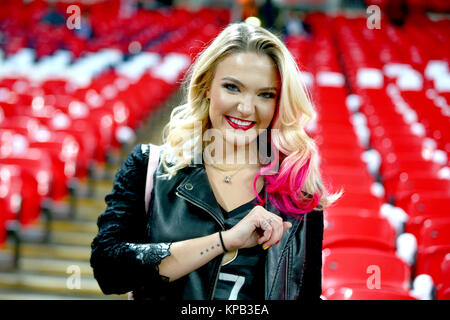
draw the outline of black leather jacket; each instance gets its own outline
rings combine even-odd
[[[104,294],[122,294],[133,290],[135,299],[167,300],[207,300],[213,297],[221,263],[222,255],[215,258],[202,267],[175,281],[169,282],[159,275],[158,266],[161,260],[169,254],[168,248],[172,242],[209,235],[223,229],[223,217],[207,178],[204,165],[191,165],[179,171],[175,177],[169,180],[157,176],[163,168],[160,164],[154,177],[154,186],[151,197],[149,213],[145,213],[144,195],[148,157],[148,145],[136,145],[116,175],[112,192],[104,197],[107,204],[106,210],[98,219],[99,231],[92,243],[91,262],[95,277]],[[265,300],[319,299],[321,292],[321,283],[323,220],[322,211],[313,211],[304,215],[301,220],[282,214],[268,202],[265,208],[291,222],[293,226],[285,232],[279,243],[267,250],[265,269]]]

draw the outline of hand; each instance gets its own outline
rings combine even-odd
[[[244,248],[250,248],[258,244],[262,245],[264,249],[268,248],[279,242],[284,232],[285,231],[292,227],[292,223],[283,221],[282,218],[268,211],[261,206],[256,206],[238,223],[232,228],[222,233],[225,246],[229,251],[232,250]]]

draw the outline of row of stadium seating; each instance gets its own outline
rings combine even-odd
[[[71,52],[74,58],[78,58],[88,52],[97,52],[103,49],[115,49],[125,53],[132,53],[136,50],[152,51],[163,55],[172,52],[187,52],[194,55],[196,50],[202,42],[207,42],[215,33],[216,27],[226,24],[229,19],[229,12],[225,9],[199,9],[195,14],[196,19],[192,19],[193,15],[190,11],[180,8],[153,10],[138,10],[133,16],[122,13],[120,0],[102,1],[90,4],[75,2],[58,1],[52,12],[45,1],[38,0],[27,3],[11,0],[6,0],[2,5],[2,10],[0,14],[1,28],[4,34],[3,45],[3,50],[6,55],[13,54],[25,47],[33,47],[37,59],[54,54],[57,50],[62,48]],[[86,18],[92,31],[91,37],[86,38],[78,36],[75,29],[70,28],[67,24],[73,14],[80,14],[80,22]],[[61,21],[52,23],[45,17],[51,12],[61,16]],[[69,7],[77,6],[79,11],[74,13]],[[189,40],[197,42],[193,45]],[[194,51],[188,52],[192,46]]]
[[[372,134],[370,141],[371,145],[379,154],[382,161],[378,172],[385,188],[386,200],[407,212],[404,231],[414,236],[417,242],[417,253],[414,268],[415,277],[421,274],[429,274],[437,288],[437,298],[443,297],[443,283],[449,276],[445,262],[446,256],[450,251],[450,240],[447,236],[450,225],[448,213],[450,206],[449,156],[450,146],[449,126],[450,122],[447,96],[450,88],[450,75],[448,71],[448,30],[450,25],[447,20],[433,22],[423,17],[415,17],[401,29],[388,26],[371,36],[371,32],[358,33],[350,27],[349,32],[356,40],[358,34],[363,36],[362,41],[381,41],[389,37],[393,43],[385,41],[386,52],[390,52],[390,60],[383,61],[383,51],[377,61],[374,56],[372,62],[378,63],[383,67],[369,71],[379,75],[372,83],[359,83],[357,74],[353,73],[356,82],[351,83],[352,90],[363,100],[359,111],[367,117],[367,124]],[[342,47],[351,46],[359,47],[366,58],[371,49],[359,42],[352,42],[349,35],[338,40]],[[355,61],[348,59],[343,63],[350,66],[349,70],[356,70]],[[361,65],[358,72],[368,65]]]
[[[441,49],[437,49],[449,36],[442,31],[449,27],[448,20],[433,22],[423,17],[415,17],[421,22],[412,21],[399,30],[383,20],[381,30],[368,30],[365,25],[365,17],[348,17],[342,14],[333,18],[314,13],[306,19],[312,27],[314,37],[289,37],[286,43],[297,59],[303,71],[301,75],[309,87],[319,112],[319,120],[309,128],[318,143],[322,161],[321,165],[327,186],[337,192],[341,186],[344,191],[343,197],[333,206],[325,211],[325,227],[323,251],[323,299],[448,299],[449,287],[450,239],[447,234],[450,229],[450,186],[448,162],[449,148],[448,128],[449,123],[448,102],[443,99],[448,91],[444,80],[448,76],[448,54]],[[420,38],[436,50],[418,56],[404,54],[415,50],[411,37]],[[423,36],[430,30],[434,30],[435,37]],[[398,40],[384,41],[388,36]]]

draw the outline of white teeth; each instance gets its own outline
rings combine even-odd
[[[248,121],[243,121],[232,118],[228,118],[230,121],[238,125],[247,126],[251,125],[253,123]]]

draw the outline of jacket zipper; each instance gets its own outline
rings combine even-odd
[[[176,195],[194,205],[203,209],[218,223],[223,231],[225,231],[225,226],[215,217],[213,213],[212,213],[207,209],[182,195],[178,192],[176,192]],[[215,291],[221,267],[221,265],[220,263],[216,273],[216,277],[214,283],[214,287],[211,295],[209,298],[211,301],[214,296]]]

